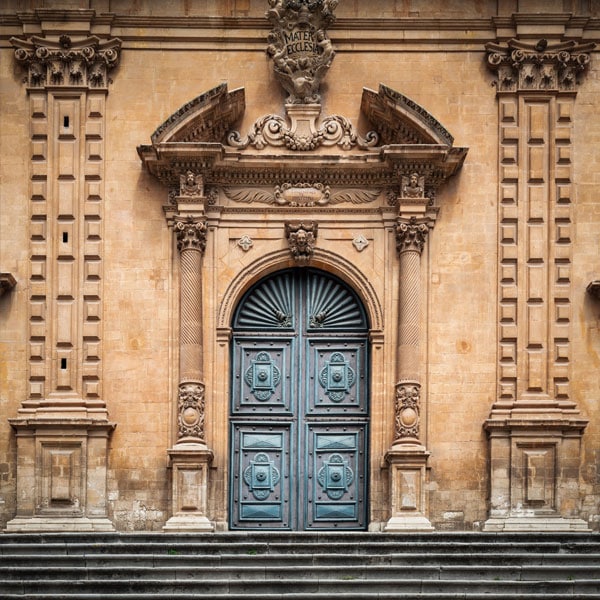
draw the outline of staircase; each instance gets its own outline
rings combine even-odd
[[[167,598],[196,600],[204,598],[238,600],[305,599],[436,599],[494,600],[516,598],[538,598],[546,600],[600,599],[600,534],[571,534],[536,533],[516,534],[448,533],[416,534],[243,532],[215,534],[106,534],[0,534],[0,599],[7,600],[17,598],[32,600],[58,598],[133,600]]]

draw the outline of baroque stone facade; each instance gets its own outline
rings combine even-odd
[[[600,6],[572,0],[518,0],[506,4],[427,2],[259,0],[181,4],[151,0],[126,10],[91,0],[85,10],[58,1],[54,8],[8,1],[0,7],[0,89],[1,173],[0,231],[0,527],[8,531],[300,529],[366,529],[377,531],[485,530],[598,530],[600,521],[599,302],[598,146]]]

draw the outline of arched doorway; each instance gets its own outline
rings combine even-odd
[[[262,279],[245,294],[235,312],[233,321],[230,422],[230,527],[234,529],[279,529],[296,530],[319,529],[365,529],[367,522],[369,379],[368,323],[364,307],[355,292],[333,275],[316,269],[296,268],[277,272]]]

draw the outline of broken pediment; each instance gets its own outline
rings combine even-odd
[[[403,95],[383,85],[378,92],[364,89],[361,108],[374,129],[361,136],[349,119],[340,115],[321,116],[321,104],[285,104],[285,116],[269,114],[259,118],[244,135],[232,128],[241,119],[245,108],[244,89],[228,92],[224,83],[186,104],[160,125],[151,137],[152,144],[139,146],[138,153],[148,170],[171,189],[178,188],[181,176],[189,171],[202,176],[205,185],[227,186],[233,190],[238,186],[274,186],[293,183],[317,182],[326,186],[361,189],[374,188],[383,189],[398,184],[398,194],[402,178],[414,172],[424,179],[429,195],[462,166],[468,149],[453,147],[453,138],[443,126],[423,108]],[[284,204],[299,204],[295,199]]]

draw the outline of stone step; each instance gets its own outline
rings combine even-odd
[[[438,592],[405,593],[396,591],[392,592],[370,592],[366,590],[358,592],[341,592],[334,595],[335,600],[484,600],[524,600],[523,595],[519,592],[486,593]],[[289,592],[260,594],[249,593],[219,593],[206,595],[195,593],[173,593],[168,596],[169,600],[194,600],[205,598],[209,598],[213,600],[307,600],[306,594]],[[66,594],[27,594],[27,600],[74,600],[104,600],[108,598],[112,600],[156,600],[163,597],[133,593],[117,593],[108,595],[104,593],[78,594],[74,595]],[[527,598],[538,598],[542,600],[598,600],[599,594],[576,593],[566,596],[562,593],[557,594],[545,593],[539,594],[528,594]],[[332,600],[332,594],[327,593],[314,593],[310,595],[310,600]],[[2,596],[3,600],[24,600],[24,596],[20,594],[7,594]]]
[[[53,594],[57,597],[71,595],[79,598],[84,594],[97,593],[100,589],[106,597],[116,593],[131,593],[170,596],[179,593],[192,593],[212,598],[216,594],[283,594],[289,592],[304,594],[328,593],[337,597],[341,593],[389,593],[393,591],[406,594],[431,593],[462,593],[465,598],[474,593],[486,594],[492,590],[497,594],[518,594],[539,595],[545,597],[550,594],[562,594],[565,599],[577,593],[595,594],[600,599],[600,581],[596,579],[541,581],[521,581],[489,579],[424,580],[418,579],[367,579],[353,578],[350,574],[348,579],[278,579],[245,580],[215,579],[199,581],[190,580],[166,581],[158,579],[136,580],[58,580],[20,581],[0,580],[0,589],[5,595],[10,594]]]
[[[295,565],[303,567],[343,565],[347,566],[384,565],[410,566],[415,565],[431,565],[440,566],[453,565],[478,566],[519,566],[523,565],[557,567],[569,566],[580,567],[594,567],[600,564],[600,554],[567,554],[559,553],[547,554],[525,553],[505,554],[413,553],[370,554],[366,555],[334,553],[304,554],[223,554],[219,555],[185,554],[172,554],[165,552],[158,554],[129,554],[125,553],[103,554],[44,554],[37,548],[35,553],[25,554],[1,555],[0,565],[7,567],[28,567],[42,563],[48,567],[105,567],[118,568],[126,566],[131,568],[146,567],[165,567],[173,565],[189,568],[195,568],[200,564],[207,567],[239,567],[265,565],[273,565],[275,558],[278,565]]]
[[[58,580],[65,581],[101,580],[124,581],[167,580],[204,581],[219,579],[254,581],[270,579],[289,580],[300,578],[307,580],[339,579],[343,581],[393,579],[400,582],[408,579],[443,580],[546,581],[592,579],[600,580],[600,564],[581,566],[539,566],[533,565],[511,566],[499,565],[486,567],[465,565],[448,566],[400,565],[354,565],[350,571],[346,565],[324,566],[312,566],[308,569],[301,565],[283,566],[276,564],[257,566],[214,566],[210,567],[200,563],[191,567],[178,565],[167,567],[125,565],[121,568],[76,566],[62,567],[48,566],[44,561],[28,567],[0,567],[0,579],[6,581]]]

